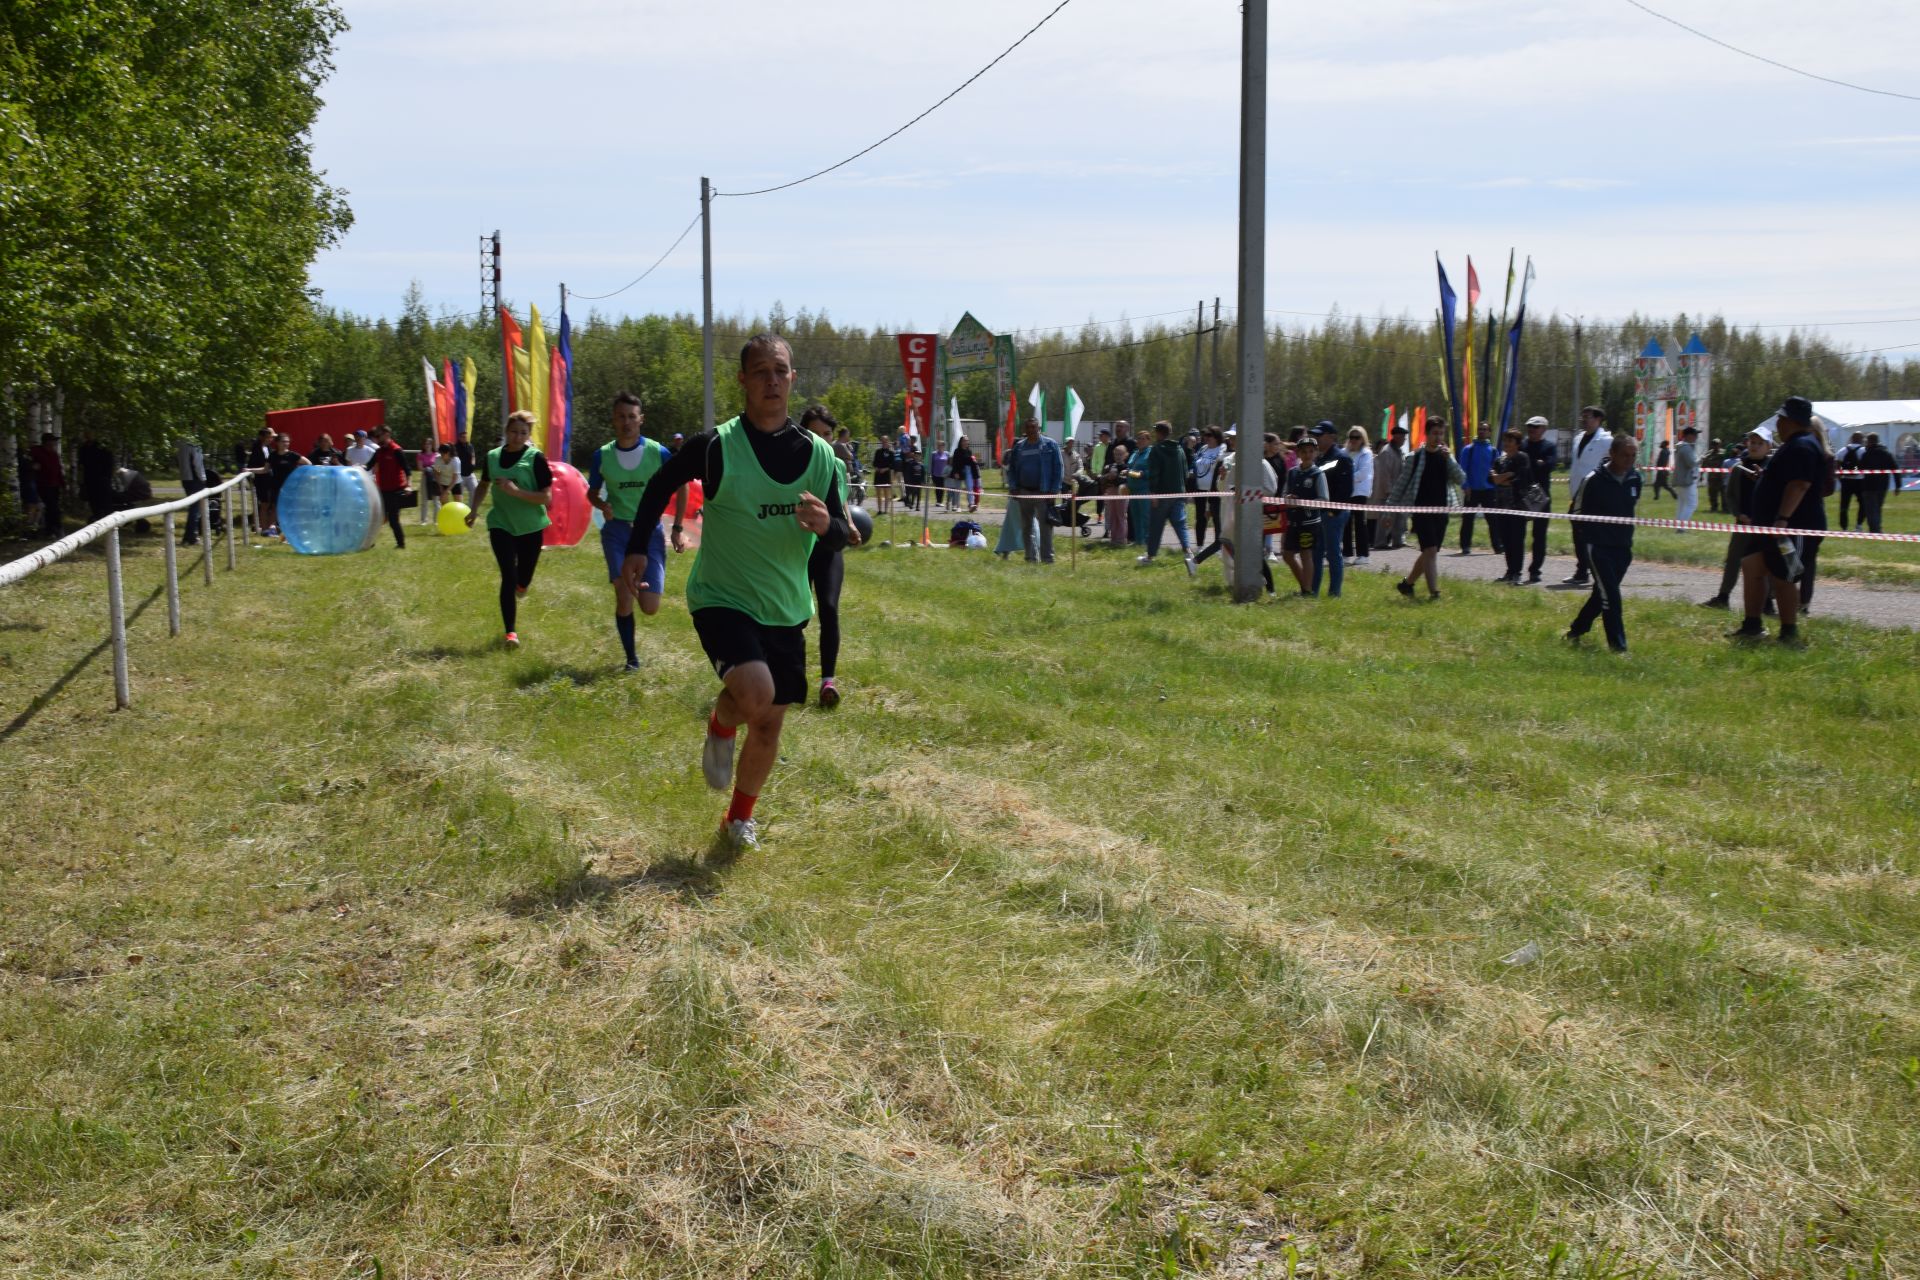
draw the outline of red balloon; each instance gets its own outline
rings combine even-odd
[[[698,480],[692,480],[685,487],[687,495],[686,515],[689,519],[699,514],[704,502],[704,496],[703,483]]]
[[[580,542],[590,526],[592,509],[588,501],[586,481],[580,472],[568,463],[549,460],[553,483],[548,513],[551,522],[544,532],[543,546],[574,546]]]

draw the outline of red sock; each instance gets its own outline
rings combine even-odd
[[[733,793],[731,802],[725,819],[727,823],[751,818],[757,797],[746,793],[736,788]]]
[[[726,727],[721,725],[715,713],[710,712],[708,731],[709,735],[727,739],[735,738],[737,732],[737,727]]]

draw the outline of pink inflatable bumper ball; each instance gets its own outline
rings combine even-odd
[[[704,500],[704,490],[703,483],[697,479],[689,482],[685,487],[687,497],[686,504],[686,518],[690,520],[696,518],[700,513]]]
[[[575,546],[583,539],[590,525],[593,512],[588,500],[585,477],[576,469],[564,462],[550,460],[549,465],[553,475],[553,484],[548,513],[551,522],[544,533],[542,546]]]

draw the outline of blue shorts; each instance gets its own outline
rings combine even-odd
[[[610,582],[618,582],[627,552],[630,535],[630,522],[623,520],[606,520],[601,531],[601,545],[607,562]],[[657,525],[648,544],[646,575],[643,589],[656,595],[665,593],[666,540],[663,528]]]

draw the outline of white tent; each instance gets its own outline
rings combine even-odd
[[[1899,451],[1901,442],[1909,435],[1920,434],[1920,400],[1880,400],[1876,401],[1813,402],[1813,410],[1826,427],[1829,444],[1836,450],[1845,445],[1853,432],[1876,433],[1890,450]],[[1763,424],[1773,424],[1778,414],[1773,413],[1763,420]]]

